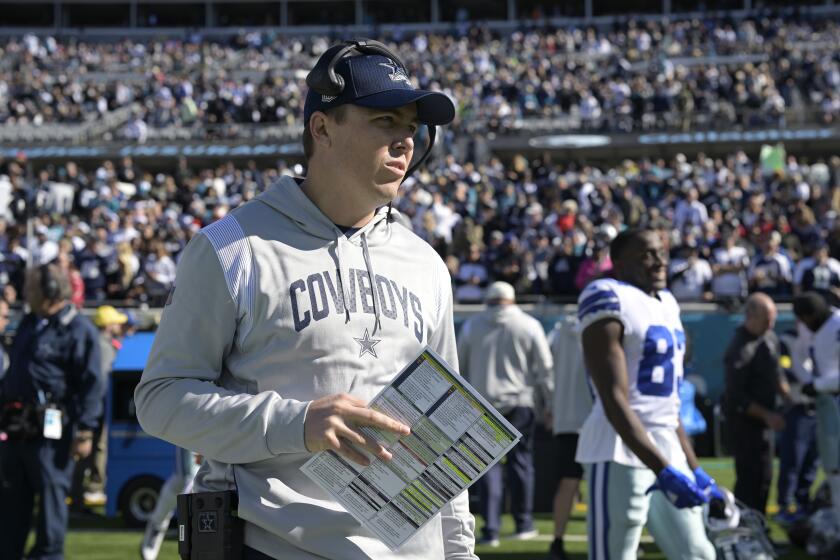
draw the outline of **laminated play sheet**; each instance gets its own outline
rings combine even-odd
[[[370,402],[369,407],[409,425],[411,434],[404,436],[365,426],[357,428],[365,437],[379,442],[393,454],[391,461],[383,461],[357,447],[372,461],[366,468],[330,450],[318,453],[301,467],[303,472],[337,500],[350,513],[394,551],[424,525],[445,505],[479,478],[517,443],[522,436],[507,420],[436,354],[427,347],[411,362]]]

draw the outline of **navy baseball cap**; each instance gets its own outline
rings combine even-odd
[[[335,66],[335,72],[344,78],[344,89],[338,96],[322,95],[310,88],[305,101],[304,118],[307,125],[312,114],[316,111],[323,111],[345,104],[352,104],[372,108],[396,108],[413,103],[417,103],[418,119],[420,123],[430,125],[444,125],[451,122],[455,115],[455,106],[448,96],[440,92],[415,89],[405,71],[399,64],[387,57],[376,54],[365,54],[341,59]]]

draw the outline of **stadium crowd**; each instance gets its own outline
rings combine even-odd
[[[671,243],[671,289],[681,300],[722,301],[741,298],[758,289],[783,300],[801,287],[821,289],[833,298],[840,294],[840,157],[805,164],[788,155],[773,169],[768,162],[739,151],[722,160],[706,157],[627,161],[612,169],[560,163],[546,156],[530,160],[518,155],[508,164],[493,158],[485,166],[458,162],[451,156],[434,161],[406,181],[396,207],[416,232],[446,258],[458,302],[481,301],[485,287],[494,280],[508,281],[524,296],[572,299],[591,277],[612,268],[606,245],[625,227],[647,225],[661,230]],[[193,169],[182,159],[173,173],[153,173],[143,170],[129,157],[87,170],[72,162],[41,169],[32,182],[25,180],[23,161],[9,160],[0,165],[0,198],[9,201],[0,224],[0,280],[10,301],[21,288],[25,261],[29,255],[37,264],[57,260],[71,276],[76,303],[115,300],[162,305],[174,281],[178,254],[195,232],[256,195],[283,174],[301,175],[303,167],[282,162],[263,170],[254,161],[240,167],[229,161],[215,168]],[[34,213],[31,239],[26,236],[27,207]]]
[[[448,35],[425,32],[390,36],[420,87],[440,89],[457,101],[459,118],[454,125],[455,131],[505,130],[523,119],[553,119],[553,128],[624,131],[670,128],[785,125],[790,120],[830,123],[840,117],[840,63],[835,45],[840,41],[840,26],[834,19],[806,20],[768,17],[733,21],[720,19],[637,22],[632,20],[608,29],[532,27],[506,33],[473,26]],[[87,122],[123,106],[133,113],[122,133],[125,138],[144,141],[151,130],[175,126],[201,136],[236,136],[247,123],[300,126],[302,98],[306,90],[299,68],[308,68],[329,43],[329,37],[300,38],[268,33],[247,33],[224,43],[205,41],[197,34],[182,40],[123,41],[98,44],[74,39],[37,38],[30,35],[0,43],[0,122],[8,125]]]

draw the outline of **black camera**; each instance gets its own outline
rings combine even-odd
[[[33,404],[19,402],[17,401],[0,404],[0,431],[6,433],[8,437],[16,439],[28,440],[40,437],[43,431],[43,408]]]

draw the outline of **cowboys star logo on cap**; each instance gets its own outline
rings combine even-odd
[[[404,70],[392,62],[380,62],[379,65],[390,69],[391,73],[389,74],[389,78],[393,81],[403,81],[410,85],[410,82]]]

